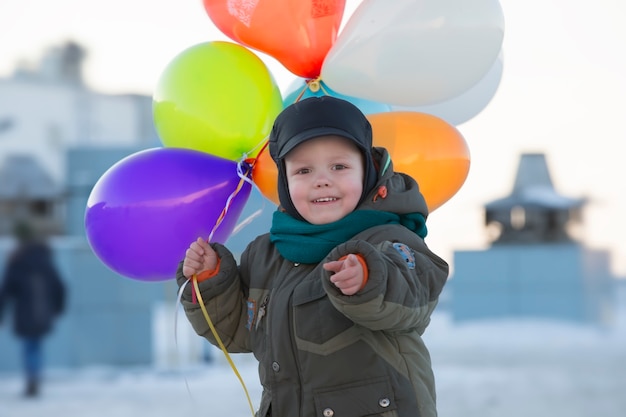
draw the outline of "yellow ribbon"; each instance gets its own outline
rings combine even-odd
[[[195,293],[203,314],[209,326],[211,331],[228,362],[243,388],[253,417],[255,416],[254,408],[247,388],[237,368],[218,334],[207,311],[202,298],[199,288],[196,275],[194,274],[192,278],[192,282]]]
[[[198,286],[197,276],[195,273],[191,280],[196,297],[205,319],[209,326],[211,331],[228,362],[243,388],[253,417],[255,416],[254,408],[247,388],[237,368],[217,332],[207,311]],[[241,163],[238,164],[238,173],[240,180],[236,188],[229,197],[209,236],[208,241],[210,242],[215,231],[225,217],[233,199],[242,188],[244,183],[249,181],[248,177],[257,159],[244,161],[250,165],[244,173],[241,168]]]

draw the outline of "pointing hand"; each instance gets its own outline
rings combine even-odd
[[[333,273],[330,278],[330,281],[345,295],[353,295],[362,288],[364,281],[365,273],[363,269],[363,265],[355,254],[350,254],[339,260],[326,263],[323,266],[324,269]]]

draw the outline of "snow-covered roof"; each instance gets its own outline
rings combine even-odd
[[[567,209],[580,207],[587,202],[587,198],[573,198],[564,196],[558,193],[554,188],[550,175],[544,154],[536,153],[530,153],[522,155],[511,195],[496,200],[486,204],[485,207],[488,210],[501,209],[509,209],[516,206],[553,209]]]
[[[489,203],[485,206],[487,210],[500,209],[509,209],[516,206],[521,206],[531,208],[563,209],[578,208],[584,205],[588,201],[584,198],[573,198],[564,196],[559,194],[552,188],[539,185],[539,186],[526,187],[507,197],[496,200]]]

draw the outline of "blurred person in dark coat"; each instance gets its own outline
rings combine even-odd
[[[22,344],[24,373],[26,381],[25,395],[30,398],[39,394],[43,365],[43,342],[52,330],[54,322],[64,310],[66,293],[65,286],[53,261],[51,249],[45,241],[37,237],[28,223],[18,223],[14,231],[18,244],[14,251],[9,255],[0,288],[0,324],[4,323],[3,314],[7,306],[11,305],[13,317],[13,331]]]

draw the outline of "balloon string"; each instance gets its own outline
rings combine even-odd
[[[253,417],[255,414],[253,405],[247,388],[238,370],[216,330],[204,304],[199,288],[196,273],[180,287],[177,297],[177,305],[181,303],[183,291],[187,284],[191,281],[193,286],[192,299],[198,301],[204,317],[211,331],[224,355],[243,388]],[[239,193],[246,182],[256,185],[249,177],[258,158],[246,158],[245,154],[244,157],[237,163],[237,174],[240,180],[235,190],[229,196],[222,211],[209,235],[207,241],[211,242],[214,234],[226,216],[231,205],[233,198]],[[176,309],[174,320],[174,333],[176,345],[178,349],[177,322],[177,311]],[[268,144],[267,140],[262,146],[260,153],[264,151]],[[191,393],[188,383],[186,382],[187,390]],[[257,216],[259,211],[252,216]]]
[[[225,206],[221,212],[213,228],[210,233],[208,238],[208,242],[211,242],[214,234],[226,216],[234,198],[239,192],[242,188],[245,182],[252,184],[254,184],[249,177],[253,166],[253,164],[245,164],[247,165],[244,172],[244,167],[242,166],[244,161],[239,161],[237,165],[237,175],[239,176],[240,180],[236,188],[229,196],[225,204]]]
[[[260,191],[258,186],[247,174],[251,173],[259,157],[253,158],[246,158],[245,154],[243,157],[243,161],[239,161],[237,168],[237,175],[243,180],[247,182]],[[248,225],[264,211],[265,203],[263,200],[263,206],[238,224],[236,225],[231,234],[231,236],[235,235]],[[270,143],[266,140],[261,146],[261,143],[254,147],[262,146],[258,155],[262,154]],[[248,170],[244,173],[244,161],[247,166]]]
[[[232,236],[236,235],[238,233],[244,228],[249,225],[252,221],[262,214],[263,210],[264,205],[265,207],[265,202],[263,202],[263,207],[257,210],[245,219],[235,226],[231,235]]]
[[[255,411],[247,388],[238,370],[216,330],[204,304],[199,288],[196,275],[194,274],[192,278],[192,284],[200,305],[203,314],[205,319],[209,325],[210,329],[233,371],[237,377],[244,391],[253,417],[255,417]]]
[[[174,311],[174,338],[176,350],[180,355],[180,349],[178,343],[178,336],[177,332],[178,324],[178,307]],[[180,288],[177,295],[176,306],[181,305],[183,291],[186,286],[190,281],[188,278],[186,281]],[[191,391],[187,378],[185,376],[185,384],[188,392],[193,401],[196,402]]]
[[[256,149],[260,147],[262,149],[258,152],[257,156],[258,155],[263,152],[263,150],[267,147],[269,138],[270,137],[266,136],[249,151],[243,154],[241,159],[239,159],[247,162],[251,162],[249,161],[255,162],[257,158],[248,158],[249,154],[254,152],[255,150]]]
[[[258,158],[265,150],[268,146],[269,144],[269,140],[264,139],[263,145],[262,145],[257,157],[257,158],[251,159],[246,159],[245,161],[249,163],[251,166],[252,169],[256,163]]]
[[[301,101],[300,100],[306,91],[308,87],[308,82],[307,85],[304,86],[294,101],[295,102]]]
[[[211,331],[224,355],[243,388],[245,394],[253,417],[255,413],[253,405],[247,388],[236,366],[232,360],[226,348],[218,334],[208,313],[204,304],[199,288],[196,274],[193,274],[191,281],[194,289],[193,294],[197,300],[205,319],[208,324]],[[240,191],[246,182],[253,184],[249,176],[257,159],[245,159],[238,162],[237,167],[237,174],[240,180],[235,190],[229,196],[222,211],[209,235],[207,241],[211,242],[215,232],[226,216],[231,205],[233,199]],[[182,289],[189,281],[189,279],[181,289],[180,294],[182,294]],[[262,147],[265,149],[266,144]]]
[[[244,179],[258,190],[260,190],[257,184],[249,177],[248,173],[252,173],[255,166],[261,154],[265,151],[269,144],[269,140],[266,139],[261,143],[254,147],[262,146],[256,158],[246,158],[246,154],[239,162],[237,168],[237,172],[240,178]],[[243,162],[247,165],[248,169],[246,173],[243,173]]]

